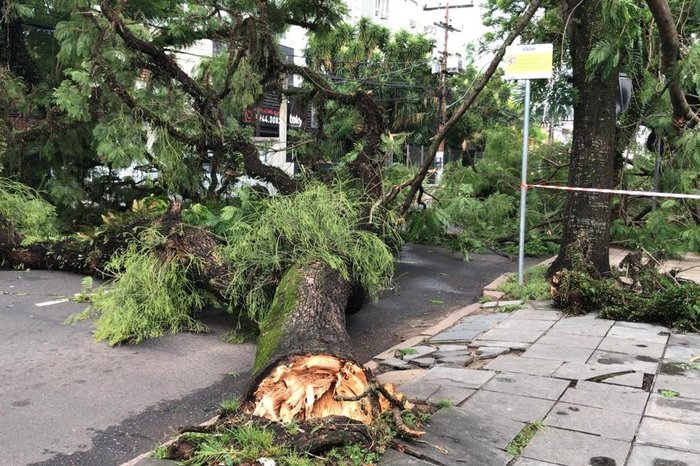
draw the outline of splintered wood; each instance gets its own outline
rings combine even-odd
[[[353,362],[341,360],[333,356],[321,355],[297,356],[287,364],[276,367],[259,385],[255,393],[255,402],[252,414],[280,422],[300,421],[331,416],[344,416],[367,424],[371,423],[378,414],[372,404],[372,396],[360,396],[367,394],[370,387],[363,369]],[[380,413],[390,408],[390,402],[383,397],[378,396]],[[393,387],[388,384],[385,388],[393,395]],[[343,401],[354,397],[360,398],[355,401]]]

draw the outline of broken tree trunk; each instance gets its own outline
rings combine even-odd
[[[276,290],[272,305],[260,324],[260,333],[253,377],[241,398],[244,412],[276,422],[311,422],[316,420],[343,419],[369,426],[385,411],[392,411],[399,430],[406,436],[418,436],[422,433],[404,427],[399,411],[413,407],[395,393],[392,385],[382,386],[357,359],[345,327],[345,317],[348,306],[353,306],[353,283],[322,262],[293,266],[284,273]],[[198,267],[190,267],[196,285],[226,300],[228,265],[217,256],[217,238],[206,230],[181,224],[176,206],[154,224],[167,239],[155,249],[162,260],[196,261]],[[20,237],[11,228],[0,228],[0,253],[13,264],[22,263],[29,268],[65,270],[96,275],[108,257],[107,251],[100,250],[101,261],[86,262],[78,258],[90,256],[91,251],[75,246],[80,243],[60,242],[22,247]],[[330,443],[336,445],[348,441],[347,431],[344,435],[323,435],[318,444],[309,439],[311,449]],[[72,245],[69,261],[56,262],[54,256],[57,246]],[[126,246],[116,241],[111,253]],[[362,429],[352,427],[353,436]]]
[[[163,244],[157,246],[156,251],[163,260],[175,260],[187,266],[191,261],[196,263],[197,267],[187,267],[196,286],[209,292],[218,298],[225,299],[228,271],[227,266],[217,254],[216,250],[219,244],[216,236],[206,229],[183,224],[180,216],[181,204],[173,203],[166,214],[154,221],[139,218],[125,225],[90,240],[82,240],[73,235],[59,241],[45,242],[22,245],[23,239],[11,222],[0,216],[0,258],[9,265],[40,270],[57,270],[94,276],[100,278],[110,278],[105,273],[106,265],[113,256],[126,249],[128,243],[135,240],[141,228],[148,226],[157,229],[166,239]]]
[[[383,411],[405,404],[393,392],[393,387],[379,385],[370,373],[356,360],[345,326],[345,310],[352,292],[352,283],[324,264],[320,262],[293,267],[286,272],[277,288],[274,300],[268,314],[260,324],[260,334],[253,377],[242,399],[245,410],[251,414],[282,422],[298,422],[338,415],[370,425]]]

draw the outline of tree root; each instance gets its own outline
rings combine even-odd
[[[421,437],[425,432],[416,430],[406,426],[402,418],[402,411],[409,411],[415,414],[419,414],[415,409],[414,405],[402,398],[396,397],[390,390],[378,383],[372,383],[362,394],[355,396],[333,396],[334,400],[339,401],[346,401],[351,402],[358,401],[367,397],[373,398],[379,400],[380,395],[389,402],[392,407],[392,414],[398,433],[404,437],[415,438]]]

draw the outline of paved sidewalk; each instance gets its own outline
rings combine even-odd
[[[385,351],[374,359],[381,369],[390,369],[379,377],[381,381],[397,383],[399,390],[410,398],[435,402],[446,400],[452,402],[452,407],[441,409],[432,417],[424,437],[417,441],[404,443],[404,452],[390,451],[379,461],[382,466],[439,465],[496,465],[677,466],[700,465],[700,366],[688,362],[700,354],[700,334],[676,334],[661,326],[597,319],[593,314],[577,317],[564,317],[547,302],[531,302],[511,314],[484,308],[421,342],[410,342],[412,350]],[[506,452],[508,445],[528,423],[538,421],[544,425],[516,458]]]

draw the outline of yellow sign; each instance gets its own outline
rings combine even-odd
[[[532,44],[524,45],[510,46],[506,48],[506,52],[502,62],[504,70],[504,79],[514,80],[521,79],[549,79],[552,75],[553,49],[552,44]]]

